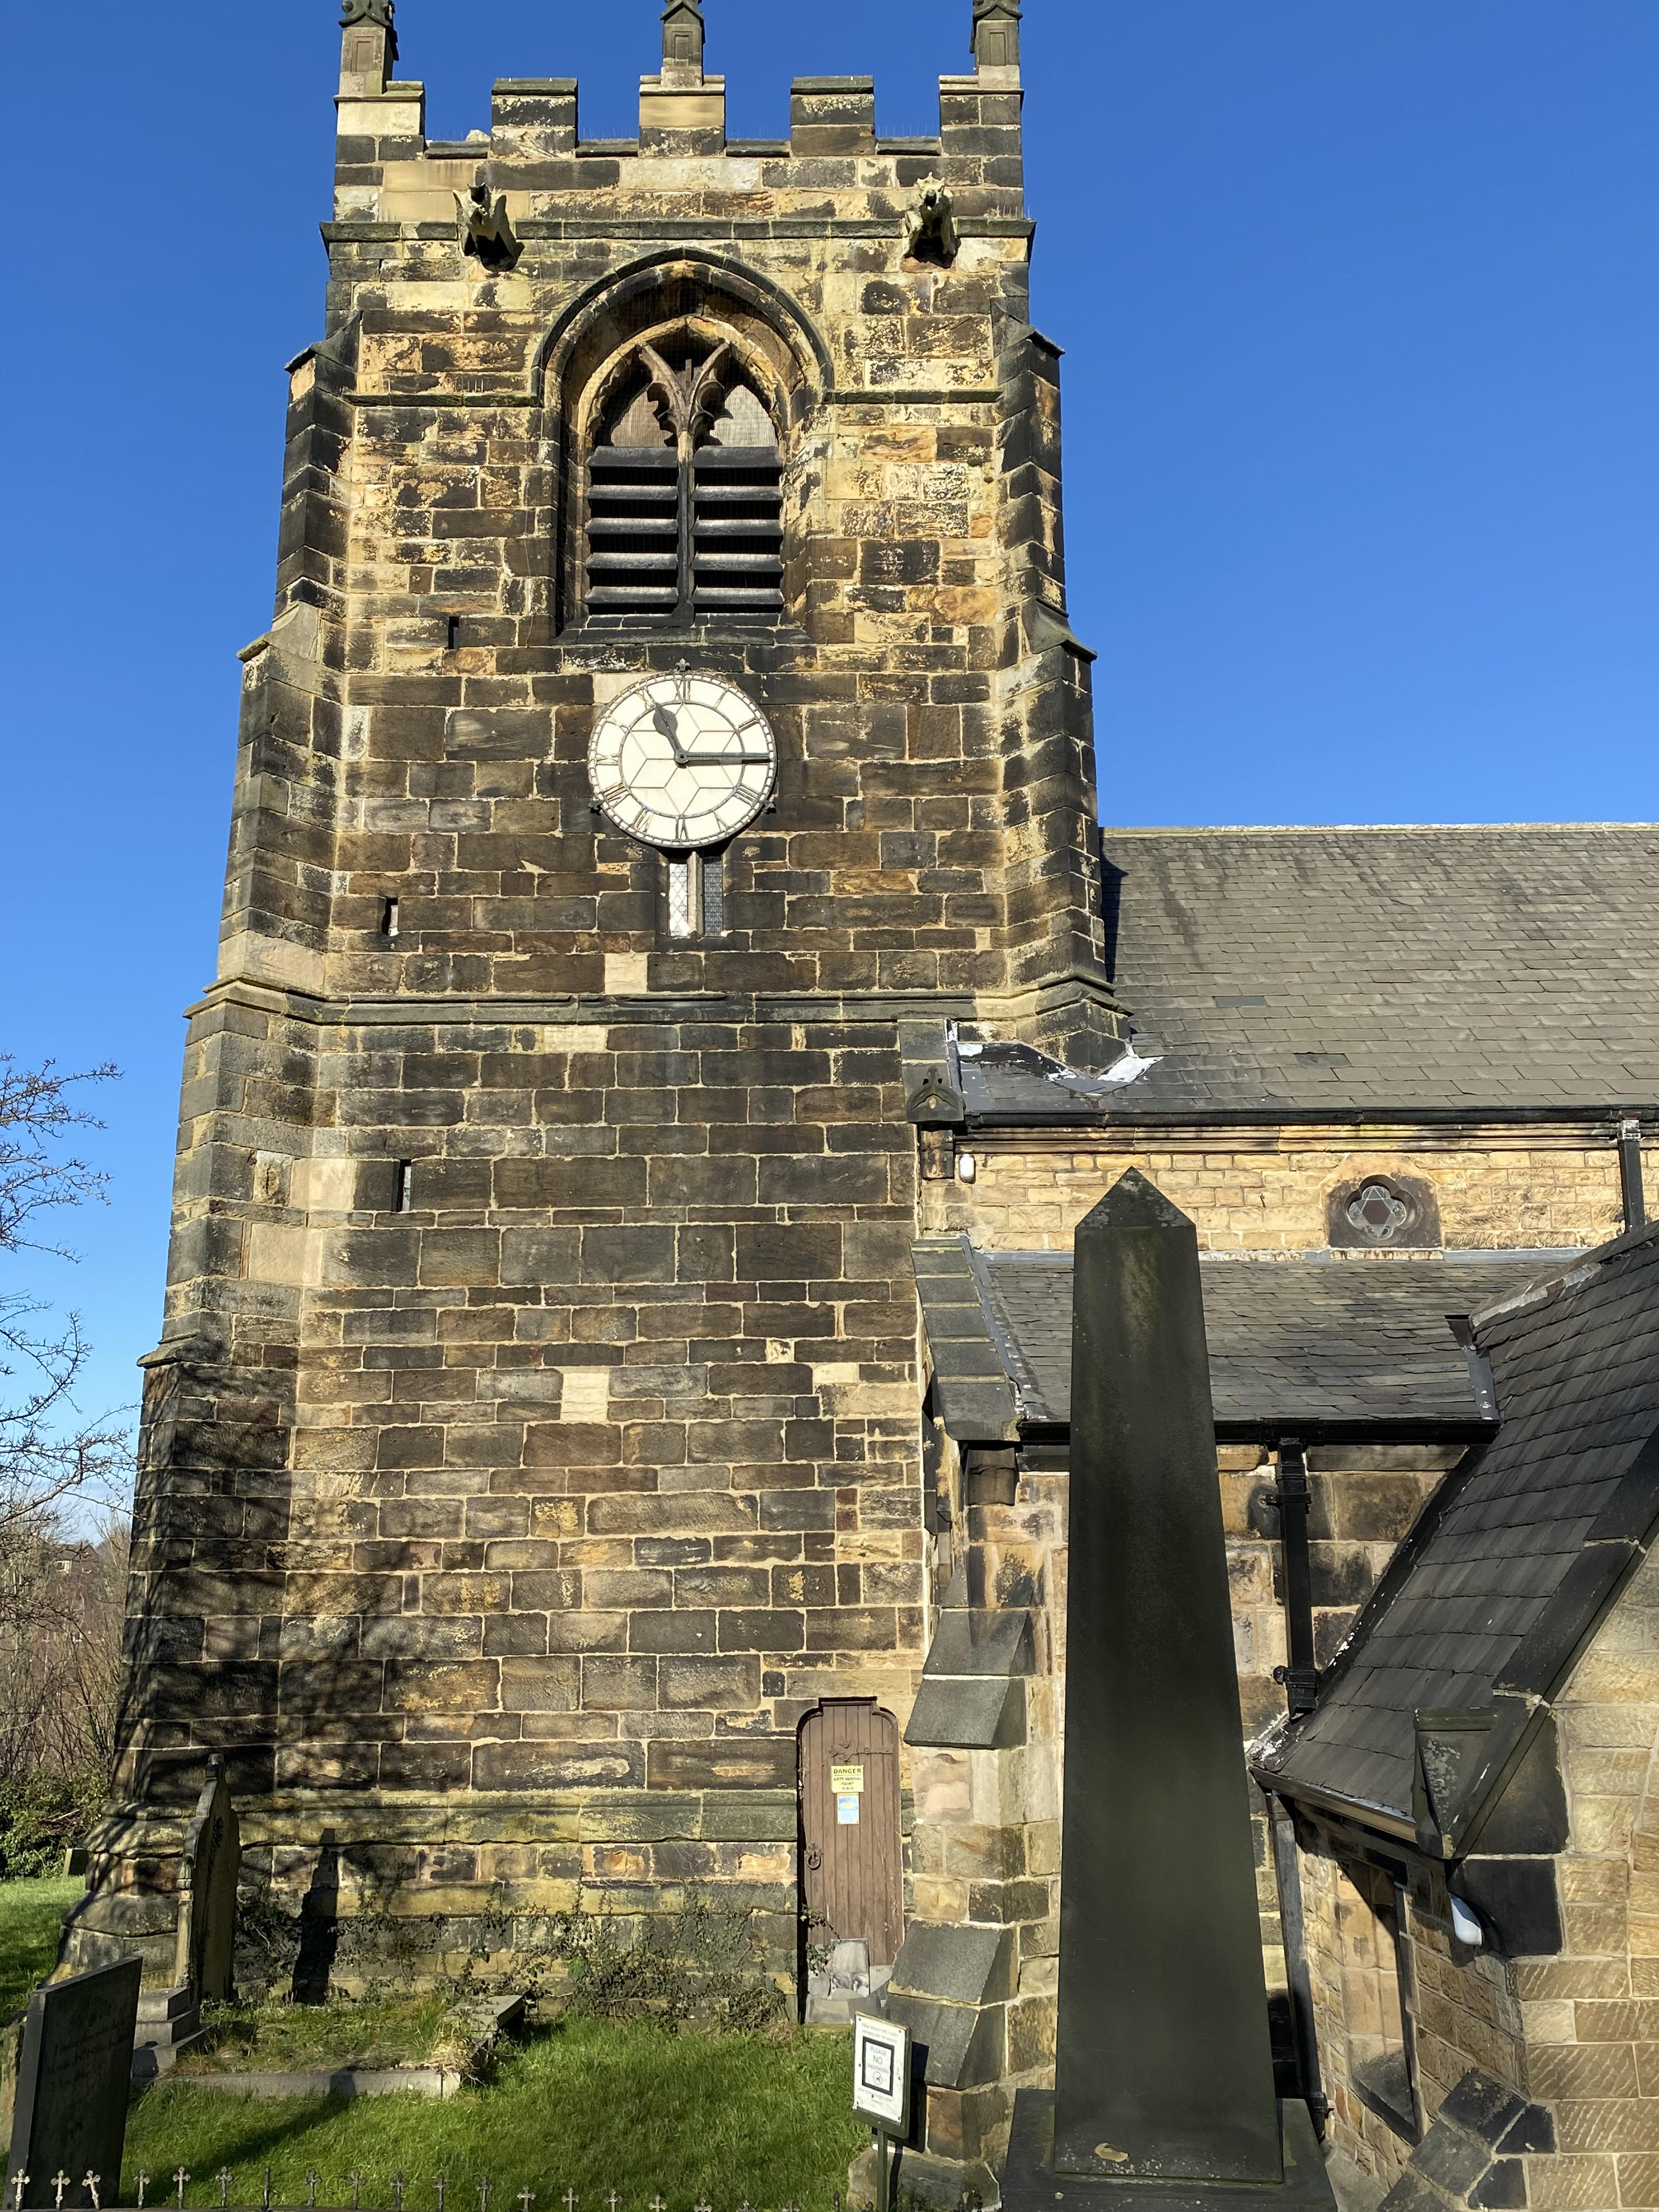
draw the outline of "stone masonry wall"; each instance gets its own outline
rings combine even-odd
[[[925,2141],[929,2154],[968,2166],[1000,2161],[1015,2088],[1052,2083],[1059,1923],[1059,1849],[1064,1713],[1066,1473],[1055,1453],[972,1450],[951,1473],[943,1512],[968,1589],[986,1614],[1030,1609],[1032,1626],[1030,1669],[1007,1740],[978,1747],[933,1747],[912,1753],[916,1808],[912,1853],[915,1919],[920,1923],[1010,1935],[1006,1983],[980,2000],[994,2019],[977,2063],[965,2066],[966,2087],[928,2090]],[[1458,1451],[1419,1447],[1316,1448],[1309,1452],[1316,1644],[1326,1663],[1382,1571]],[[1275,1476],[1270,1453],[1229,1445],[1218,1452],[1243,1723],[1242,1747],[1285,1711],[1285,1693],[1272,1673],[1286,1657],[1281,1553],[1275,1512],[1264,1504]],[[1264,1960],[1270,1994],[1282,2010],[1287,1978],[1273,1850],[1260,1796],[1252,1792]]]
[[[1077,1223],[1115,1179],[1132,1165],[1145,1173],[1195,1222],[1201,1249],[1304,1251],[1328,1243],[1327,1202],[1332,1192],[1377,1174],[1409,1176],[1430,1183],[1438,1200],[1443,1241],[1449,1249],[1590,1247],[1620,1232],[1625,1223],[1612,1126],[1551,1128],[1518,1125],[1511,1128],[1284,1128],[1103,1132],[1036,1139],[1030,1132],[963,1136],[958,1146],[975,1155],[974,1182],[928,1182],[924,1188],[924,1233],[965,1231],[988,1249],[1068,1249]],[[1651,1178],[1659,1157],[1649,1153],[1644,1171]]]
[[[1471,2065],[1550,2111],[1558,2148],[1524,2158],[1525,2203],[1553,2212],[1607,2212],[1659,2203],[1659,1797],[1654,1762],[1659,1735],[1659,1561],[1649,1558],[1633,1577],[1554,1705],[1570,1820],[1569,1844],[1555,1862],[1565,1941],[1559,1956],[1507,1958],[1454,1948],[1443,1909],[1427,1911],[1415,1893],[1408,1917],[1419,2096],[1425,2125]],[[1304,1855],[1304,1894],[1326,2084],[1337,2144],[1366,2171],[1390,2185],[1402,2173],[1411,2146],[1359,2104],[1346,2068],[1349,2021],[1340,1991],[1337,1871],[1328,1857]]]

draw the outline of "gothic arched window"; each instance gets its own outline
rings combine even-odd
[[[775,621],[783,610],[781,456],[775,422],[754,377],[732,345],[690,327],[638,345],[609,379],[588,454],[584,594],[588,616],[655,617],[670,622],[730,616]]]

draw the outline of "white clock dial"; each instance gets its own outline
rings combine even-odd
[[[753,820],[772,795],[776,766],[776,744],[764,714],[743,692],[717,679],[696,676],[684,668],[674,674],[653,678],[624,693],[603,710],[590,743],[589,771],[595,799],[609,819],[628,835],[665,850],[688,851],[724,843]]]

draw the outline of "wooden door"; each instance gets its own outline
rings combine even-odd
[[[802,1896],[810,1918],[809,1943],[862,1938],[868,1943],[872,1969],[892,1965],[902,1936],[901,1834],[897,1734],[894,1717],[866,1701],[828,1701],[805,1717],[799,1732],[798,1787],[800,1809]]]

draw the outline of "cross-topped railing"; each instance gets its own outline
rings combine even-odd
[[[312,2166],[303,2175],[304,2198],[293,2203],[275,2192],[272,2167],[265,2166],[258,2199],[240,2200],[233,2195],[237,2176],[223,2164],[204,2185],[205,2193],[193,2201],[228,2212],[443,2212],[453,2185],[445,2172],[434,2175],[423,2196],[418,2184],[399,2169],[389,2179],[384,2207],[364,2199],[368,2179],[359,2166],[347,2171],[337,2191],[325,2188],[325,2178]],[[71,2178],[61,2171],[52,2179],[53,2212],[162,2212],[167,2199],[152,2197],[155,2176],[142,2169],[136,2173],[132,2204],[106,2203],[103,2177],[89,2171],[82,2179],[78,2201]],[[676,2204],[659,2190],[649,2197],[631,2198],[614,2189],[586,2197],[568,2185],[553,2202],[565,2212],[763,2212],[745,2197],[737,2204],[717,2207],[702,2193],[691,2205]],[[490,2212],[492,2200],[505,2194],[520,2212],[533,2212],[538,2193],[526,2183],[514,2196],[492,2177],[484,2176],[472,2185],[478,2212]],[[21,2172],[11,2176],[1,2212],[27,2212],[24,2201],[32,2177]],[[172,2184],[171,2212],[185,2212],[192,2173],[181,2164],[166,2179]],[[792,2199],[765,2212],[803,2212],[799,2203]],[[842,2193],[833,2192],[833,2212],[844,2212]],[[977,2212],[977,2206],[965,2200],[959,2212]]]

